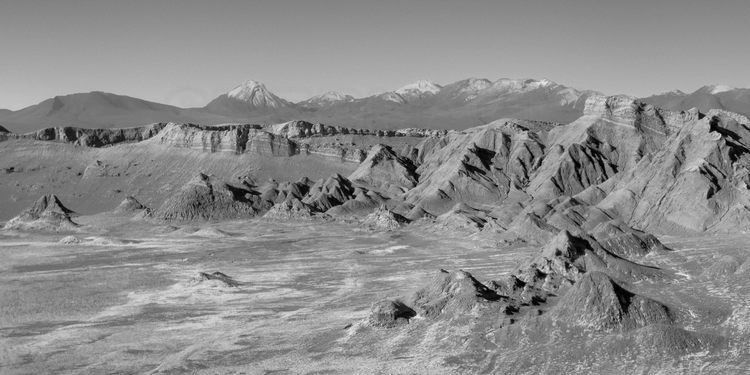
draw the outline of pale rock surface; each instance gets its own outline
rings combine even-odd
[[[80,226],[71,220],[76,213],[64,206],[57,196],[53,194],[49,194],[39,198],[34,204],[6,223],[3,229],[10,230],[33,230],[59,232],[60,231],[76,231]]]
[[[255,206],[261,203],[257,193],[246,188],[233,186],[216,180],[210,176],[200,173],[185,185],[182,189],[167,200],[157,210],[155,215],[159,220],[174,221],[209,220],[229,219],[256,216],[258,210]]]
[[[616,330],[625,331],[653,324],[668,324],[673,322],[670,310],[664,305],[651,299],[633,293],[625,289],[606,274],[601,272],[588,272],[562,298],[551,314],[556,319],[563,323],[581,326],[598,331],[607,331]]]
[[[388,146],[379,144],[372,147],[364,161],[359,166],[348,178],[352,182],[359,183],[371,187],[396,195],[400,194],[409,190],[416,186],[419,177],[416,173],[416,168],[410,160],[404,157],[399,156]]]
[[[399,214],[382,207],[380,207],[362,220],[362,225],[375,230],[396,230],[409,223],[409,220]]]
[[[265,218],[281,220],[311,220],[315,215],[315,210],[310,206],[301,201],[298,197],[290,196],[288,198],[281,202],[275,204],[262,216]]]

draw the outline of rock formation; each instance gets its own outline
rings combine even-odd
[[[362,225],[363,225],[372,229],[387,230],[396,230],[409,223],[409,220],[402,216],[383,207],[380,207],[362,220]]]
[[[537,123],[509,120],[499,120],[490,124],[472,129],[465,132],[449,134],[444,142],[436,144],[434,139],[427,139],[416,148],[429,149],[422,158],[421,164],[416,172],[420,177],[418,186],[406,193],[405,199],[412,204],[419,204],[430,212],[441,213],[459,202],[469,202],[483,204],[495,204],[504,200],[512,189],[521,189],[525,187],[544,156],[544,146],[542,141],[532,128],[539,128],[543,133],[548,130],[548,126]]]
[[[492,302],[498,301],[503,297],[480,282],[467,272],[459,270],[451,272],[444,270],[440,270],[425,287],[419,290],[413,295],[411,304],[420,316],[431,318],[442,316],[449,318],[460,317],[475,308],[482,305],[487,306]]]
[[[179,191],[162,204],[155,214],[156,218],[169,221],[208,220],[230,219],[255,216],[258,212],[257,207],[261,202],[258,196],[258,192],[252,191],[244,187],[233,186],[216,180],[210,176],[200,173],[190,181]]]
[[[383,145],[376,145],[371,148],[367,157],[353,173],[349,176],[349,180],[358,183],[384,191],[393,195],[398,195],[407,191],[416,186],[419,177],[416,173],[416,168],[410,159],[397,155],[390,147]]]
[[[76,213],[64,206],[57,196],[53,194],[49,194],[39,198],[34,204],[6,223],[4,229],[17,230],[63,231],[75,231],[79,225],[72,221],[72,216]]]
[[[606,274],[601,272],[589,272],[584,275],[571,290],[565,294],[551,313],[554,318],[564,323],[581,326],[599,331],[605,330],[629,330],[652,324],[668,324],[673,322],[669,309],[662,304],[624,289]]]
[[[231,277],[221,272],[216,271],[212,273],[204,272],[200,272],[198,278],[199,282],[204,281],[214,280],[218,281],[224,285],[230,287],[237,287],[241,284],[235,280]]]
[[[310,189],[307,195],[302,201],[316,209],[323,212],[335,206],[337,206],[351,199],[355,198],[355,190],[350,181],[338,173],[326,179],[322,179],[316,182]]]
[[[45,141],[52,141],[68,143],[90,147],[104,147],[122,143],[140,142],[151,138],[161,131],[168,124],[164,123],[156,123],[150,125],[128,128],[97,129],[70,127],[53,127],[42,129],[37,131],[13,136],[18,138]]]
[[[313,218],[316,213],[314,209],[296,197],[290,196],[283,201],[275,204],[262,216],[265,218],[281,220],[308,220]]]
[[[113,211],[114,214],[121,215],[139,215],[144,218],[151,217],[153,213],[152,209],[140,203],[135,197],[131,196],[127,196]]]
[[[368,321],[372,326],[389,328],[408,323],[410,319],[416,316],[416,312],[402,302],[390,300],[383,300],[376,303],[372,306],[370,315]]]

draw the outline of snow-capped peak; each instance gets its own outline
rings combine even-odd
[[[322,94],[313,97],[309,99],[309,101],[328,102],[350,101],[354,98],[350,95],[346,95],[342,93],[335,91],[329,91]]]
[[[711,94],[718,94],[724,92],[735,90],[737,88],[727,85],[710,85],[705,88],[709,89]]]
[[[657,96],[684,96],[688,95],[684,92],[678,89],[674,89],[674,90],[663,92],[656,95]]]
[[[429,81],[425,80],[419,80],[419,81],[406,85],[394,91],[396,93],[400,95],[429,94],[435,94],[439,92],[442,88],[441,86]]]
[[[398,104],[402,104],[406,103],[406,101],[403,97],[403,96],[394,92],[387,92],[377,96],[383,100],[393,102]]]
[[[489,88],[493,84],[487,79],[481,78],[470,78],[465,80],[463,85],[460,89],[460,93],[461,92],[475,93]]]
[[[496,81],[492,84],[494,88],[503,90],[512,91],[528,91],[546,87],[554,86],[556,83],[550,80],[546,79],[539,80],[531,79],[508,79],[504,78]]]
[[[329,91],[322,94],[314,96],[310,98],[297,104],[307,107],[317,107],[328,106],[336,103],[343,102],[350,102],[354,101],[354,97],[350,95],[346,95],[339,92],[333,91]]]
[[[227,97],[240,101],[251,103],[255,106],[260,106],[277,108],[285,105],[287,102],[280,98],[269,91],[263,83],[253,80],[249,80],[227,92]]]
[[[258,93],[267,93],[268,91],[266,87],[263,83],[256,81],[252,80],[248,80],[240,85],[235,87],[227,93],[227,96],[239,100],[246,101],[251,98]]]

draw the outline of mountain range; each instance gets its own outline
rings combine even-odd
[[[96,91],[54,97],[17,111],[0,110],[0,124],[15,132],[27,132],[53,126],[73,126],[89,128],[116,128],[160,122],[173,122],[211,124],[236,123],[279,123],[299,119],[349,127],[386,130],[413,127],[439,129],[463,129],[488,123],[499,118],[510,118],[561,123],[570,123],[582,115],[586,99],[600,93],[589,90],[580,90],[545,79],[501,79],[493,81],[481,78],[470,78],[444,85],[421,80],[387,92],[362,98],[331,91],[296,103],[277,96],[261,82],[250,80],[235,87],[200,108],[181,108],[126,96]],[[674,91],[643,98],[644,102],[667,109],[679,111],[696,107],[700,110],[723,109],[746,115],[750,115],[750,89],[738,89],[726,86],[705,86],[690,94]]]
[[[682,111],[694,108],[704,112],[714,109],[720,109],[742,114],[746,116],[750,116],[750,89],[736,88],[724,85],[708,85],[700,88],[694,92],[689,94],[677,90],[665,93],[655,95],[641,99],[645,102],[665,109]]]
[[[303,329],[319,330],[325,339],[310,340],[317,356],[320,342],[337,357],[359,344],[369,354],[375,346],[407,356],[440,353],[461,366],[459,373],[501,372],[526,366],[544,355],[563,363],[556,373],[574,372],[583,357],[596,373],[624,373],[606,366],[621,360],[625,352],[646,362],[670,365],[677,356],[733,364],[732,344],[747,354],[747,290],[750,260],[745,249],[750,220],[750,117],[720,109],[677,111],[665,110],[632,97],[591,95],[584,102],[581,117],[567,124],[506,118],[462,130],[367,130],[300,121],[271,124],[231,124],[212,126],[184,123],[161,123],[126,129],[50,128],[24,134],[0,133],[0,220],[7,220],[0,235],[21,242],[37,231],[46,231],[43,251],[62,256],[85,254],[80,246],[101,239],[113,250],[92,247],[97,254],[112,253],[133,272],[132,259],[123,257],[124,246],[162,256],[171,245],[151,245],[171,236],[182,243],[197,243],[194,259],[171,264],[174,280],[208,267],[232,267],[230,274],[276,273],[293,258],[301,259],[294,272],[306,267],[358,281],[336,280],[347,292],[322,292],[332,303],[302,304],[304,313],[331,321],[331,306],[343,305],[339,318],[327,326],[315,321]],[[327,102],[318,110],[275,97],[255,82],[243,85],[216,100],[212,106],[273,116],[283,112],[313,114],[339,106],[374,104],[400,109],[419,104],[430,114],[461,99],[479,105],[503,92],[555,91],[558,101],[564,90],[546,81],[475,81],[443,86],[421,82],[371,98]],[[248,268],[272,258],[260,252],[271,244],[268,228],[286,244],[271,250],[284,256],[269,268]],[[312,253],[314,244],[332,229],[341,252],[330,253],[330,242],[323,243],[324,252]],[[300,315],[274,324],[289,326],[298,341]],[[310,227],[316,230],[299,238],[283,236]],[[225,335],[243,325],[234,321],[216,334]],[[394,268],[400,268],[392,284],[381,284]],[[367,236],[367,243],[346,240],[359,232]],[[239,245],[251,238],[262,238],[258,247]],[[28,263],[33,244],[18,251]],[[51,233],[72,234],[50,244]],[[328,267],[317,266],[316,258],[332,259]],[[451,267],[426,275],[441,262]],[[220,271],[208,274],[236,283]],[[173,259],[187,259],[182,247]],[[432,258],[436,251],[447,251],[445,258]],[[367,268],[368,262],[384,264],[380,269]],[[240,293],[240,302],[258,306]],[[172,294],[176,281],[163,284]],[[182,315],[170,321],[184,326]],[[527,373],[546,372],[537,366]],[[426,263],[414,262],[427,253]],[[462,267],[453,262],[467,257]],[[245,232],[261,225],[259,232]]]

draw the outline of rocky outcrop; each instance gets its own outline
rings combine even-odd
[[[686,122],[675,134],[663,143],[659,151],[643,158],[635,167],[623,174],[610,194],[598,204],[601,208],[610,210],[628,222],[648,229],[666,231],[701,231],[710,230],[723,231],[750,230],[750,132],[748,125],[737,122],[735,118],[718,113]]]
[[[350,134],[350,132],[356,132],[356,130],[344,128],[336,126],[331,126],[319,123],[315,124],[306,121],[297,120],[266,126],[267,130],[273,134],[282,136],[288,138],[303,138],[321,136],[327,136],[341,134]]]
[[[430,318],[444,317],[449,319],[459,317],[478,307],[488,307],[491,303],[504,298],[474,278],[470,273],[460,270],[451,272],[444,270],[440,270],[425,287],[419,290],[413,295],[411,304],[420,316]]]
[[[549,133],[546,144],[549,151],[546,155],[538,173],[530,183],[527,192],[535,198],[548,199],[563,195],[572,196],[591,186],[604,182],[619,172],[633,167],[643,156],[659,150],[664,141],[683,123],[692,119],[692,115],[671,113],[639,102],[633,98],[625,96],[593,96],[587,99],[583,116],[570,124],[554,128]]]
[[[615,254],[605,248],[595,239],[585,234],[573,235],[566,230],[562,231],[543,247],[541,253],[532,260],[527,267],[519,270],[514,274],[521,280],[545,290],[554,291],[576,283],[585,272],[599,271],[606,272],[619,278],[629,280],[640,280],[649,279],[656,280],[662,278],[663,274],[659,268],[641,264]]]
[[[322,179],[316,182],[310,189],[308,194],[304,197],[303,202],[315,208],[316,210],[324,212],[333,207],[338,206],[347,201],[355,197],[355,190],[350,181],[339,174],[335,174],[326,179]]]
[[[6,223],[3,229],[16,230],[28,230],[32,231],[36,230],[43,231],[75,231],[79,225],[71,221],[75,213],[71,210],[64,206],[57,196],[53,194],[49,194],[39,198],[34,204]]]
[[[345,147],[338,143],[320,143],[310,144],[302,142],[297,137],[295,139],[285,136],[295,132],[286,128],[273,132],[273,127],[269,130],[259,125],[242,124],[214,126],[204,126],[192,124],[169,124],[156,138],[159,143],[175,147],[189,148],[209,152],[230,152],[238,154],[246,153],[267,156],[280,156],[287,157],[300,154],[317,156],[358,163],[362,161],[366,154],[364,150],[356,147]]]
[[[308,193],[313,182],[306,178],[302,178],[295,182],[290,182],[288,181],[279,183],[275,180],[270,180],[258,188],[261,194],[261,199],[272,204],[279,203],[292,199],[302,200]],[[250,184],[245,185],[251,188],[256,188]]]
[[[381,300],[373,305],[368,320],[369,324],[376,327],[390,328],[409,323],[409,320],[416,316],[416,312],[401,301],[387,300]]]
[[[409,128],[394,130],[380,130],[347,128],[339,126],[332,126],[319,123],[313,123],[306,121],[296,120],[286,122],[277,124],[269,125],[265,127],[271,133],[289,138],[304,138],[328,136],[343,135],[367,135],[385,137],[400,137],[404,136],[413,137],[421,137],[442,136],[447,134],[447,130]]]
[[[343,217],[344,216],[356,216],[367,215],[377,208],[387,203],[388,198],[374,191],[369,190],[360,186],[354,188],[353,196],[355,197],[344,202],[340,205],[331,208],[325,213],[335,216]]]
[[[281,202],[275,204],[265,213],[263,217],[266,218],[280,220],[309,220],[313,218],[316,212],[313,207],[302,202],[297,197],[289,196],[288,198]]]
[[[402,216],[383,207],[381,207],[365,217],[362,221],[362,225],[363,225],[372,229],[381,230],[396,230],[409,223],[409,220]]]
[[[494,220],[491,216],[489,211],[475,208],[463,203],[458,203],[448,211],[440,215],[435,218],[435,223],[445,228],[453,230],[460,230],[477,231],[485,227],[490,222]]]
[[[512,189],[522,189],[528,184],[531,177],[538,167],[544,153],[543,139],[529,128],[541,126],[535,123],[511,120],[499,120],[490,124],[458,133],[450,133],[444,142],[429,138],[417,147],[429,149],[417,171],[420,176],[419,184],[405,195],[406,200],[414,205],[419,204],[428,211],[436,213],[443,213],[458,202],[471,202],[477,204],[497,204],[503,201]]]
[[[248,139],[245,148],[244,152],[257,155],[274,156],[291,156],[299,154],[298,145],[287,138],[283,137],[279,137],[269,133],[263,132],[253,132],[248,135]]]
[[[1,126],[0,127],[0,141],[4,141],[8,139],[8,138],[13,135],[5,128]]]
[[[653,324],[669,324],[673,322],[670,311],[665,305],[645,297],[633,293],[623,288],[604,272],[589,272],[584,275],[579,282],[564,295],[558,303],[551,314],[557,320],[564,323],[585,327],[598,331],[629,330]]]
[[[208,152],[226,152],[243,153],[248,147],[248,142],[252,133],[256,135],[261,127],[259,125],[241,124],[214,126],[205,126],[193,124],[183,124],[169,123],[155,139],[158,143],[175,147],[179,147],[195,149]]]
[[[258,192],[242,187],[234,186],[218,181],[213,177],[200,173],[186,184],[181,190],[166,200],[156,212],[155,216],[159,219],[169,221],[210,220],[241,218],[254,216],[258,213],[261,202]]]
[[[116,214],[127,215],[134,214],[143,213],[150,217],[151,214],[151,209],[140,203],[134,196],[128,196],[112,211]]]
[[[367,157],[353,173],[349,176],[349,180],[396,195],[406,192],[416,186],[419,177],[416,173],[416,168],[410,159],[398,155],[388,146],[378,144],[372,147],[369,152]]]
[[[231,287],[237,287],[241,285],[241,284],[231,277],[219,271],[216,271],[211,273],[205,272],[200,272],[198,276],[198,282],[211,281],[215,281],[219,283],[224,286]]]
[[[43,141],[52,141],[68,143],[90,147],[104,147],[122,143],[129,143],[138,142],[152,138],[164,128],[168,125],[165,123],[156,123],[150,125],[128,128],[97,129],[70,127],[54,127],[42,129],[34,132],[17,135],[13,137],[24,139],[31,139]]]
[[[360,163],[366,158],[367,152],[364,150],[357,147],[351,147],[343,146],[337,142],[331,142],[333,143],[311,144],[304,143],[300,145],[301,153],[304,155],[310,155],[335,160],[345,162]]]

